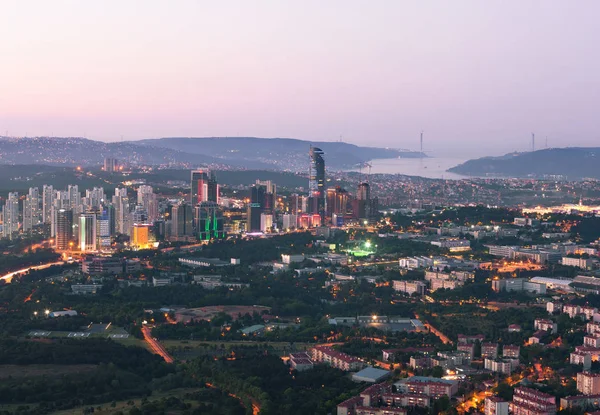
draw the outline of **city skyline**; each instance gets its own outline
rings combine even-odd
[[[419,133],[424,129],[424,150],[436,153],[466,152],[470,155],[491,155],[529,148],[533,131],[541,149],[547,137],[549,147],[592,146],[598,141],[593,110],[600,102],[600,62],[590,53],[592,40],[600,34],[594,18],[600,6],[591,0],[576,3],[528,1],[511,3],[467,1],[425,4],[386,2],[366,6],[359,2],[261,4],[185,2],[166,5],[159,2],[104,2],[94,5],[69,1],[31,3],[9,3],[2,11],[7,17],[0,34],[12,42],[0,46],[6,65],[0,84],[0,133],[15,136],[82,136],[105,142],[171,136],[224,136],[287,137],[310,140],[336,141],[419,150]]]

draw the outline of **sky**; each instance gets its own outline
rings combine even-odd
[[[424,130],[424,148],[434,154],[492,155],[531,149],[531,132],[536,134],[537,147],[571,146],[600,146],[600,131],[597,112],[600,107],[599,1],[593,0],[483,0],[382,0],[374,1],[332,0],[265,1],[119,0],[85,1],[75,0],[0,0],[0,135],[23,136],[80,136],[107,141],[178,136],[234,136],[287,137],[419,150],[419,133]]]

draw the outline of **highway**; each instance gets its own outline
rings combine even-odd
[[[148,344],[152,352],[159,355],[168,363],[173,363],[174,360],[159,342],[153,338],[151,332],[151,328],[147,326],[143,326],[141,330],[145,340]]]
[[[10,283],[13,277],[17,275],[25,273],[31,270],[39,270],[48,268],[52,266],[58,265],[62,265],[66,262],[62,261],[57,261],[59,262],[55,262],[49,263],[33,266],[9,273],[1,277],[0,276],[0,280],[2,280],[8,283]]]

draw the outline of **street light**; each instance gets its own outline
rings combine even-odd
[[[46,308],[45,313],[47,317],[50,313],[50,310],[48,309],[47,310]]]

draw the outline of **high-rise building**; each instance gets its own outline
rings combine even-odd
[[[224,228],[223,213],[221,208],[216,202],[202,202],[195,207],[195,223],[197,223],[197,233],[199,240],[206,241],[214,239],[221,239],[225,237]]]
[[[264,212],[263,207],[265,205],[266,191],[265,186],[259,185],[253,185],[250,190],[250,202],[247,209],[247,224],[246,228],[247,232],[261,232],[261,214]]]
[[[276,185],[270,180],[262,181],[257,179],[255,185],[259,186],[263,186],[265,189],[265,197],[264,201],[263,212],[267,213],[274,214],[277,208],[277,196]]]
[[[195,207],[198,203],[209,201],[219,203],[219,186],[214,173],[209,174],[208,170],[195,170],[191,172],[191,197],[190,199],[191,205]]]
[[[154,221],[158,219],[158,204],[157,195],[153,191],[153,187],[146,185],[142,185],[138,188],[137,195],[137,203],[143,207],[146,210],[148,218],[147,219],[148,223],[152,223]]]
[[[118,233],[130,235],[131,221],[129,205],[129,200],[127,196],[127,189],[123,188],[115,188],[115,194],[112,199],[112,203],[114,208],[114,215],[115,231]]]
[[[34,187],[29,189],[28,195],[26,197],[23,204],[23,231],[26,232],[30,230],[35,226],[39,225],[41,217],[40,206],[40,201],[39,188]]]
[[[78,185],[69,185],[67,190],[69,199],[70,209],[73,210],[74,214],[81,213],[81,196],[78,187]]]
[[[135,223],[132,228],[131,243],[132,246],[138,249],[146,249],[150,247],[150,237],[151,235],[150,230],[151,226],[149,224]]]
[[[79,247],[82,252],[97,251],[97,219],[96,214],[92,213],[84,213],[79,216]]]
[[[175,239],[193,236],[193,211],[191,205],[185,202],[182,202],[171,207],[171,237]]]
[[[19,228],[19,198],[17,192],[10,192],[3,208],[3,237],[11,239],[18,230]]]
[[[97,218],[97,236],[98,240],[97,245],[100,250],[105,250],[110,248],[111,244],[110,218],[106,210],[105,210],[100,217]]]
[[[363,219],[368,220],[376,216],[378,207],[378,202],[377,198],[372,198],[371,193],[370,184],[367,182],[363,182],[358,185],[356,198],[352,204],[354,217],[357,219]]]
[[[85,197],[86,203],[84,203],[86,209],[99,209],[105,201],[104,189],[100,187],[95,187],[92,189],[86,189],[86,195]]]
[[[70,245],[73,241],[73,214],[72,210],[68,209],[61,208],[56,210],[56,224],[55,228],[56,232],[56,248],[59,250],[66,250],[70,248]]]
[[[348,197],[348,192],[340,187],[339,185],[334,188],[327,189],[326,198],[327,203],[326,204],[327,219],[331,220],[335,216],[341,218],[347,213]],[[338,225],[335,222],[334,225]]]
[[[309,186],[310,196],[314,201],[310,207],[311,211],[308,213],[316,213],[320,215],[321,219],[321,223],[324,223],[326,213],[325,206],[325,163],[323,157],[324,152],[319,148],[311,146],[309,152],[310,158],[309,181]]]
[[[113,172],[118,171],[119,167],[118,164],[118,160],[114,158],[105,158],[104,161],[104,171],[109,172]]]
[[[42,221],[45,223],[52,223],[52,211],[53,201],[55,197],[55,193],[52,185],[44,185],[42,193]]]

